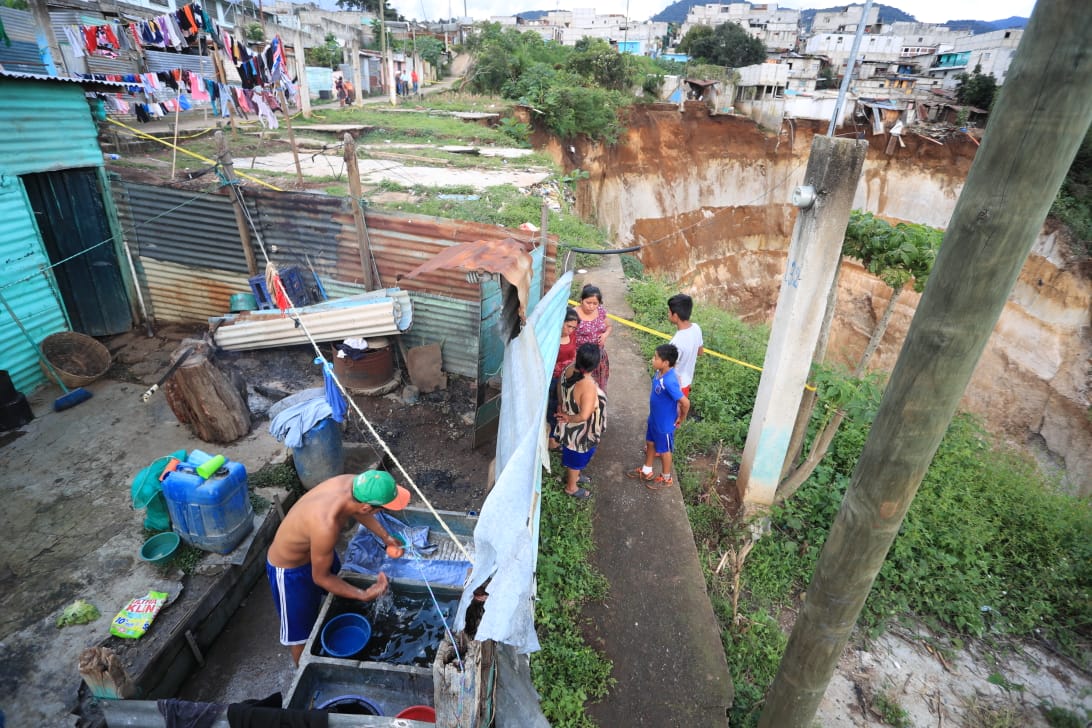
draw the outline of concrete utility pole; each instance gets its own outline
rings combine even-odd
[[[850,210],[868,146],[868,142],[815,136],[802,189],[798,188],[793,201],[800,208],[788,254],[762,373],[737,482],[740,493],[746,503],[767,506],[773,502],[822,321],[825,301],[838,265]],[[813,205],[802,199],[811,188]]]
[[[359,41],[355,37],[350,45],[352,57],[353,81],[355,95],[353,105],[359,107],[364,107],[360,52]]]
[[[1092,8],[1086,0],[1038,0],[993,110],[991,121],[958,201],[940,251],[838,515],[825,544],[759,723],[761,728],[809,727],[875,578],[902,523],[1068,169],[1092,121],[1092,57],[1086,45],[1092,34]]]
[[[298,88],[300,99],[300,106],[302,115],[306,119],[310,119],[312,115],[310,97],[309,85],[307,80],[305,51],[302,32],[297,29],[294,33],[294,54],[295,64],[297,71]]]

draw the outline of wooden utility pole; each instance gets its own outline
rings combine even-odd
[[[343,138],[344,154],[352,204],[353,217],[356,227],[362,273],[362,279],[366,290],[373,290],[375,286],[372,273],[373,269],[373,259],[370,247],[370,239],[362,206],[362,192],[356,153],[356,143],[351,134],[346,133]]]
[[[789,249],[761,377],[737,481],[740,494],[747,504],[768,506],[773,503],[789,444],[795,415],[799,407],[822,322],[823,310],[815,301],[825,300],[840,261],[843,239],[868,146],[865,141],[815,136],[813,142],[803,185],[793,199],[800,208]]]
[[[843,502],[825,544],[760,719],[760,728],[804,728],[809,726],[877,574],[900,527],[1061,184],[1092,121],[1092,56],[1086,48],[1092,33],[1092,10],[1086,0],[1038,0],[993,110],[991,120],[951,219],[940,251]]]
[[[302,187],[304,183],[297,145],[291,119],[291,113],[287,101],[286,95],[282,90],[279,94],[279,100],[283,111],[289,137],[293,157],[297,175],[297,183]]]
[[[238,181],[234,171],[233,162],[223,131],[218,129],[214,136],[217,146],[217,161],[223,169],[225,179],[228,183],[224,191],[231,197],[238,231],[250,277],[258,273],[256,260],[251,242],[249,225],[238,194],[234,188]]]

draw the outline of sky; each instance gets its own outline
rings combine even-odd
[[[496,15],[510,15],[525,11],[567,9],[595,7],[602,14],[616,13],[643,21],[658,13],[674,0],[390,0],[390,4],[409,19],[430,20],[455,16],[464,16],[464,12],[475,19],[484,19]],[[1029,17],[1036,0],[884,0],[883,4],[898,8],[924,22],[939,23],[955,19],[998,20],[1013,16]],[[779,0],[778,7],[803,9],[810,8],[825,8],[851,4],[852,0]]]

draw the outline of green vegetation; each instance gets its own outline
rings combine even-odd
[[[1029,459],[995,442],[970,415],[958,415],[952,423],[935,456],[861,614],[858,625],[869,634],[881,633],[892,619],[917,618],[957,643],[962,636],[1033,637],[1047,641],[1080,662],[1092,621],[1092,504],[1058,493]],[[736,685],[737,697],[731,715],[731,725],[754,725],[784,645],[776,620],[785,608],[794,608],[807,585],[868,433],[875,398],[872,386],[828,371],[819,402],[834,391],[855,393],[855,417],[847,418],[825,458],[792,499],[771,511],[770,534],[752,543],[747,525],[734,522],[730,511],[690,474],[681,473],[684,494]],[[689,456],[717,454],[716,463],[743,449],[759,376],[755,371],[706,356],[698,362],[693,406],[702,419],[679,430],[677,462],[684,464]],[[762,363],[767,331],[746,326],[724,311],[698,305],[692,318],[703,327],[706,348],[747,362]],[[656,280],[631,281],[630,301],[640,324],[668,332],[666,300],[675,290]],[[734,576],[730,567],[715,575],[716,564],[726,552],[743,568]],[[826,407],[819,406],[811,424],[812,436],[822,421]],[[661,340],[643,336],[648,350]]]
[[[873,698],[871,709],[878,714],[880,718],[885,724],[899,728],[914,728],[906,710],[902,708],[894,697],[886,693],[878,693]]]
[[[1068,226],[1078,241],[1074,254],[1085,258],[1092,257],[1092,129],[1090,129],[1078,151],[1050,211],[1052,215]]]
[[[990,110],[998,89],[998,84],[993,74],[982,74],[980,64],[974,67],[972,74],[962,73],[957,75],[958,84],[956,90],[956,97],[960,104],[965,104],[986,110]]]
[[[311,66],[336,69],[343,58],[342,49],[333,33],[326,33],[323,45],[305,49],[306,63]]]
[[[633,102],[632,89],[643,81],[642,67],[632,56],[618,53],[603,40],[584,38],[572,48],[546,42],[535,32],[520,33],[514,29],[502,30],[499,24],[485,23],[481,33],[469,44],[476,57],[476,66],[470,83],[473,89],[481,93],[495,94],[531,107],[539,114],[543,126],[562,139],[584,134],[593,139],[613,144],[622,132],[617,110]]]
[[[591,508],[585,503],[564,495],[562,485],[557,475],[562,470],[555,464],[552,473],[543,477],[540,546],[537,574],[539,599],[536,611],[536,625],[542,650],[531,654],[530,664],[533,683],[542,700],[541,707],[549,723],[560,728],[591,728],[594,724],[585,716],[585,702],[603,697],[612,684],[610,662],[584,643],[580,621],[582,606],[588,601],[601,599],[606,595],[607,582],[589,566],[589,554],[592,549],[591,528]]]
[[[510,147],[513,141],[501,130],[465,122],[446,113],[435,114],[374,106],[367,106],[363,108],[325,109],[322,114],[315,114],[311,120],[301,120],[295,123],[297,133],[308,128],[309,124],[349,123],[371,127],[358,138],[358,145],[393,142],[448,144],[493,144]]]
[[[692,28],[680,42],[677,48],[678,52],[687,54],[693,59],[714,65],[738,68],[764,62],[766,58],[766,50],[762,41],[751,35],[738,24],[733,22],[726,22],[714,27],[699,25]]]

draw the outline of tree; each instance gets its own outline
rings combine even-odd
[[[893,291],[863,353],[852,374],[853,378],[861,378],[885,333],[902,290],[912,280],[915,292],[923,291],[942,239],[942,231],[917,224],[899,223],[894,226],[868,212],[852,211],[847,228],[841,255],[858,258],[870,273],[884,281]],[[778,486],[775,499],[779,502],[791,496],[811,474],[824,456],[846,415],[845,406],[852,399],[844,392],[831,403],[836,411],[815,436],[808,456],[800,466],[790,471]],[[828,304],[828,316],[832,314],[833,306]]]
[[[567,69],[601,87],[614,90],[627,90],[636,84],[636,74],[626,55],[620,54],[605,41],[586,37],[577,42],[574,52],[566,64]]]
[[[386,20],[394,20],[401,21],[405,19],[398,11],[388,5],[387,0],[337,0],[336,5],[343,10],[352,10],[374,14],[376,18],[380,17],[382,7],[382,17]]]
[[[342,60],[343,56],[342,49],[333,33],[327,33],[325,37],[323,45],[312,48],[305,48],[305,57],[307,65],[335,69]]]
[[[728,22],[717,26],[710,31],[707,26],[695,26],[680,43],[679,48],[695,59],[711,64],[735,68],[751,65],[765,61],[767,56],[764,43],[752,36],[737,23]]]
[[[837,88],[837,82],[836,75],[832,66],[828,65],[823,65],[819,72],[816,84],[816,89],[819,90]]]
[[[981,73],[981,65],[977,64],[971,74],[962,73],[957,76],[959,82],[956,91],[957,100],[962,104],[970,105],[979,108],[989,110],[992,104],[998,88],[996,79],[992,73],[986,75]]]

